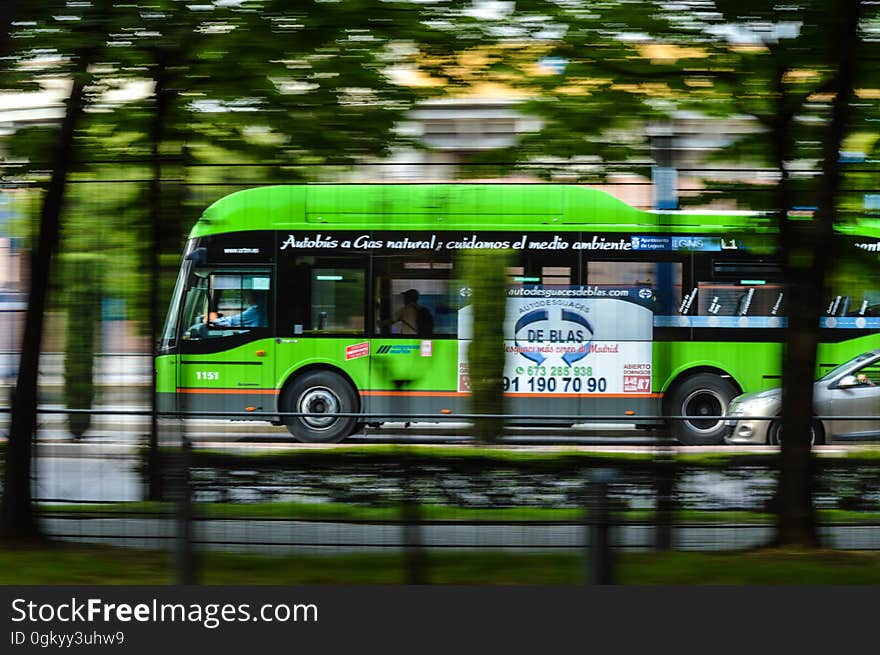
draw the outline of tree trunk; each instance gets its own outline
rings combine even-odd
[[[72,166],[75,134],[85,106],[85,90],[89,77],[87,71],[93,55],[92,49],[79,52],[72,73],[72,86],[53,159],[51,176],[41,210],[38,242],[31,255],[31,279],[16,386],[11,404],[12,414],[6,454],[2,501],[0,505],[0,539],[19,541],[37,541],[43,538],[32,507],[31,478],[33,439],[36,426],[38,393],[37,379],[51,261],[59,241],[61,213],[68,174]]]
[[[20,0],[5,0],[0,5],[0,56],[4,56],[13,50],[11,42],[12,25],[20,13]]]
[[[782,205],[781,228],[785,274],[787,282],[788,331],[783,360],[783,399],[782,414],[783,438],[780,457],[780,471],[776,500],[777,504],[776,545],[819,546],[813,498],[815,460],[812,454],[810,438],[813,398],[813,387],[827,270],[833,258],[835,207],[840,181],[839,153],[850,112],[861,0],[845,0],[834,52],[838,55],[835,68],[837,73],[831,118],[824,142],[822,172],[819,193],[819,207],[811,221],[789,222],[784,215],[790,206],[787,201]]]
[[[149,192],[149,237],[148,241],[150,278],[148,315],[152,359],[154,363],[158,353],[158,344],[161,318],[159,312],[160,266],[160,245],[163,228],[162,197],[162,161],[161,148],[164,141],[165,127],[171,101],[168,80],[168,65],[169,53],[159,47],[155,52],[154,71],[154,108],[150,132],[151,164],[152,171]],[[148,477],[147,500],[163,501],[164,492],[163,475],[159,453],[159,428],[156,387],[156,368],[154,364],[151,368],[151,417],[148,450]]]

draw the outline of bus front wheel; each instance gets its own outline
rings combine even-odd
[[[309,414],[305,416],[284,416],[281,420],[293,437],[302,442],[311,443],[336,443],[342,441],[353,432],[357,424],[356,418],[352,416],[346,417],[334,416],[340,413],[357,413],[357,397],[355,391],[347,381],[337,374],[330,371],[312,371],[299,376],[283,391],[278,405],[282,412]]]
[[[686,419],[670,419],[671,435],[684,445],[712,445],[723,444],[727,428],[722,417],[726,412],[729,402],[738,394],[735,386],[728,380],[712,373],[700,373],[686,379],[673,390],[667,409],[669,415],[691,417]]]

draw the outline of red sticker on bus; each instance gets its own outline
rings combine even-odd
[[[651,379],[649,375],[624,375],[624,387],[623,392],[628,393],[632,392],[639,393],[649,393],[651,390]]]
[[[348,360],[364,357],[370,354],[370,342],[362,342],[360,343],[347,346],[345,350],[345,359]]]

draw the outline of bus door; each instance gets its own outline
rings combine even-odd
[[[468,398],[457,389],[458,317],[461,301],[459,291],[462,285],[456,281],[451,259],[434,253],[415,253],[407,256],[376,257],[373,261],[373,334],[371,358],[371,405],[374,413],[403,414],[438,414],[466,411]]]
[[[182,411],[237,412],[259,413],[274,411],[276,394],[274,365],[275,343],[272,332],[273,308],[271,281],[272,273],[270,268],[196,267],[192,273],[184,302],[181,324],[177,390]]]
[[[368,277],[368,259],[364,254],[355,252],[346,255],[285,251],[279,254],[278,284],[277,373],[280,385],[300,376],[301,369],[330,372],[331,376],[325,379],[333,396],[345,395],[340,386],[346,384],[336,372],[349,379],[358,394],[369,387],[370,344],[366,337],[366,289]],[[314,397],[320,397],[323,392],[315,392]]]

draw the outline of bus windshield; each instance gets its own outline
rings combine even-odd
[[[193,273],[190,286],[186,292],[182,318],[183,338],[189,340],[210,339],[228,336],[235,332],[268,327],[268,309],[271,273],[267,270],[241,270],[198,268]]]

